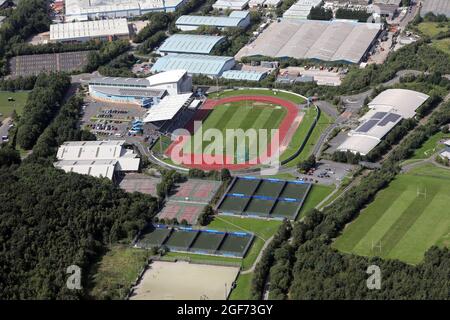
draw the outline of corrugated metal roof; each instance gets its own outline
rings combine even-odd
[[[211,52],[215,45],[225,40],[225,37],[221,36],[196,35],[184,34],[175,34],[170,37],[166,39],[159,49],[160,52],[177,53],[187,53],[204,54],[208,54]]]
[[[234,65],[234,59],[233,57],[215,56],[208,56],[188,54],[179,54],[175,55],[170,55],[159,58],[150,71],[157,72],[181,69],[185,70],[191,74],[202,74],[215,76],[220,75],[227,63],[229,63],[229,69]],[[230,63],[231,60],[233,63]]]
[[[80,38],[103,37],[119,35],[128,35],[129,32],[127,20],[123,18],[124,19],[110,19],[78,22],[62,23],[50,25],[50,40],[52,41],[77,39]]]
[[[251,71],[235,70],[229,70],[224,72],[223,71],[222,77],[226,79],[240,80],[251,81],[259,81],[263,79],[263,77],[267,74],[264,72]]]
[[[201,26],[205,26],[228,27],[238,27],[240,22],[243,20],[239,17],[229,17],[207,16],[183,15],[178,18],[175,25]]]

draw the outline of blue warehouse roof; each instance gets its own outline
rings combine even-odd
[[[266,72],[249,71],[235,70],[230,70],[223,72],[222,77],[226,79],[240,80],[251,81],[258,81],[262,80],[265,76]]]
[[[185,34],[175,34],[170,37],[163,43],[159,49],[160,52],[175,53],[184,53],[205,54],[209,54],[212,50],[214,46],[221,42],[225,40],[225,37],[221,36],[195,35]]]
[[[190,74],[201,74],[211,76],[218,76],[225,70],[231,69],[234,65],[234,57],[214,56],[210,56],[187,54],[178,54],[176,55],[169,55],[159,58],[153,66],[151,70],[153,72],[158,72],[182,69],[187,71]]]

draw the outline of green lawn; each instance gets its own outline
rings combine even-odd
[[[98,268],[90,280],[91,289],[89,294],[96,299],[123,299],[128,292],[129,288],[134,282],[150,256],[150,251],[141,249],[131,248],[127,246],[119,245],[115,245],[106,253],[98,264]]]
[[[23,108],[26,103],[29,93],[28,91],[18,91],[14,92],[4,91],[0,91],[0,112],[3,116],[0,116],[0,120],[4,119],[12,114],[14,109],[18,115],[21,115],[23,111]],[[15,100],[13,101],[8,101],[9,96]]]
[[[443,147],[444,146],[439,144],[439,140],[444,139],[450,139],[450,132],[449,134],[445,134],[441,132],[438,132],[427,140],[422,146],[422,147],[416,150],[415,150],[414,154],[410,159],[414,160],[421,159],[425,159],[430,157],[430,156],[443,148]]]
[[[435,244],[448,245],[448,240],[450,228],[450,210],[447,206],[450,200],[448,189],[450,182],[450,170],[438,168],[430,164],[427,164],[416,168],[407,174],[401,174],[385,189],[379,192],[376,198],[366,209],[362,211],[359,217],[345,229],[343,234],[333,243],[333,247],[344,252],[349,252],[366,256],[379,256],[389,259],[398,259],[408,263],[417,264],[423,259],[424,254],[428,248]]]
[[[446,32],[450,30],[450,23],[442,22],[423,22],[418,25],[418,29],[425,35],[432,37],[433,37],[440,33],[441,32]]]
[[[166,136],[162,135],[153,146],[151,150],[154,152],[159,153],[164,153],[168,147],[169,147],[172,142],[170,138]]]
[[[253,273],[248,273],[250,274],[240,274],[236,282],[236,286],[232,291],[229,297],[229,300],[250,300],[251,280],[252,282]]]
[[[313,124],[314,120],[316,117],[318,112],[316,108],[310,108],[305,110],[305,113],[301,123],[294,134],[288,147],[283,153],[280,158],[281,161],[287,159],[295,153],[299,148],[299,147],[303,142],[306,137],[306,135],[310,128]],[[296,159],[292,160],[289,164],[296,164]]]
[[[329,186],[314,184],[311,189],[301,209],[299,217],[301,217],[305,216],[308,211],[314,208],[334,190],[334,186]]]
[[[444,38],[446,39],[434,40],[433,40],[431,45],[436,48],[450,55],[450,38]]]
[[[288,167],[292,167],[296,166],[299,162],[304,160],[311,154],[314,147],[318,141],[320,137],[326,128],[333,122],[331,118],[323,112],[321,112],[319,119],[315,127],[304,148],[300,154],[295,158],[285,165]],[[300,126],[302,127],[303,122]],[[309,127],[305,125],[304,127]],[[280,158],[283,158],[284,154],[283,156]]]

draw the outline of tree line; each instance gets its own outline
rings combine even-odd
[[[62,102],[63,97],[70,85],[70,77],[65,74],[60,74],[52,73],[50,74],[42,74],[37,77],[35,85],[24,107],[24,111],[18,123],[17,139],[17,143],[22,149],[30,150],[34,145],[40,135],[50,123],[58,112]]]

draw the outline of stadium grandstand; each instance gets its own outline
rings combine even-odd
[[[118,2],[117,0],[65,0],[65,17],[66,21],[86,21],[90,19],[128,17],[138,16],[152,12],[173,12],[185,3],[187,0],[126,0]]]
[[[236,54],[235,58],[239,61],[242,57],[259,56],[282,58],[290,57],[300,59],[311,59],[321,61],[330,61],[350,63],[359,63],[364,59],[380,33],[382,25],[378,23],[362,23],[338,20],[332,21],[286,19],[282,18],[279,22],[275,22],[271,24],[260,34],[256,40],[245,46]]]
[[[167,95],[176,95],[192,91],[192,79],[185,70],[176,69],[170,71],[161,73],[145,78],[131,78],[109,77],[97,77],[89,79],[89,93],[93,98],[104,101],[137,104],[143,107],[148,107],[157,103]]]
[[[250,15],[248,11],[233,11],[228,17],[216,16],[208,16],[188,15],[184,15],[179,17],[176,22],[176,27],[183,31],[188,31],[195,30],[201,26],[205,26],[216,27],[222,29],[230,27],[243,28],[243,29],[247,28],[250,24]]]
[[[363,155],[367,154],[380,143],[382,138],[397,124],[403,119],[414,117],[416,111],[429,97],[428,95],[411,90],[403,89],[388,89],[378,95],[368,104],[369,110],[364,116],[359,119],[360,125],[355,129],[350,131],[347,138],[337,149],[339,151],[349,151]]]
[[[151,69],[152,72],[162,72],[181,69],[186,70],[188,74],[195,75],[204,75],[212,77],[218,77],[225,71],[232,69],[235,64],[234,57],[200,55],[188,54],[178,54],[176,55],[168,55],[158,59]]]
[[[104,141],[76,141],[64,142],[59,148],[57,154],[57,162],[54,163],[54,166],[68,172],[72,172],[89,175],[96,177],[104,177],[113,180],[117,172],[129,172],[139,170],[140,158],[133,151],[124,147],[125,140],[106,140]]]
[[[248,7],[248,4],[249,0],[218,0],[213,4],[213,8],[215,9],[222,10],[242,10]]]
[[[122,39],[129,39],[129,31],[128,24],[126,19],[106,19],[104,20],[99,20],[79,22],[64,23],[54,24],[50,25],[50,42],[84,42],[95,39],[96,40],[111,40],[115,38]]]
[[[210,54],[214,47],[219,44],[223,42],[226,38],[222,36],[197,35],[185,34],[174,34],[164,41],[158,50],[162,54],[182,53],[193,54]]]

